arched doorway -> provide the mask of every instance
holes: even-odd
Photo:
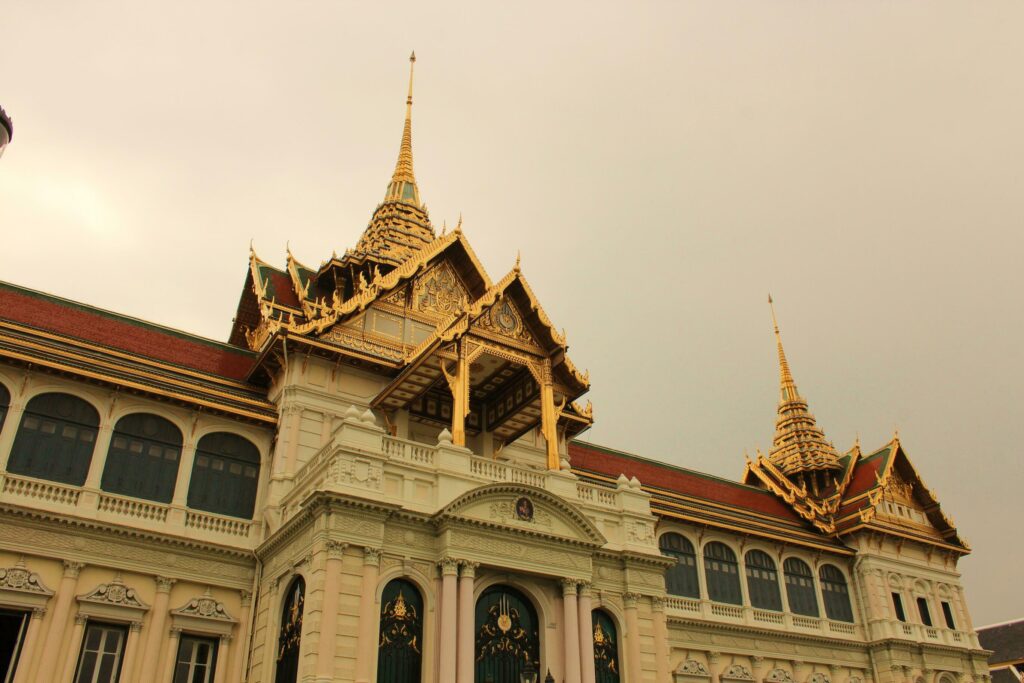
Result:
[[[303,620],[305,583],[303,577],[299,576],[290,583],[282,608],[281,624],[279,633],[275,683],[296,683],[297,677]]]
[[[596,678],[596,683],[619,683],[621,679],[619,644],[616,626],[611,616],[603,610],[597,609],[592,612],[594,657]]]
[[[518,590],[506,585],[496,585],[488,588],[481,594],[476,604],[475,621],[476,625],[475,674],[475,683],[519,683],[521,670],[530,662],[536,671],[541,671],[539,659],[539,631],[537,614],[531,602]]]
[[[409,581],[402,579],[394,579],[385,586],[381,599],[380,630],[377,677],[378,683],[415,683],[421,680],[423,617],[423,601],[419,590]]]

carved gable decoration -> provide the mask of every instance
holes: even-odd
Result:
[[[786,670],[780,668],[776,668],[769,672],[765,679],[766,683],[793,683],[792,675]]]
[[[729,680],[748,681],[754,680],[753,676],[748,668],[740,664],[733,664],[726,669],[726,671],[721,674],[720,678]]]
[[[830,677],[824,673],[818,672],[811,675],[808,680],[808,683],[831,683]]]
[[[507,295],[497,301],[477,319],[476,325],[487,332],[511,339],[519,343],[534,346],[540,346],[524,322],[523,316],[514,302]]]
[[[412,307],[417,311],[432,313],[442,316],[449,316],[464,309],[468,300],[468,295],[466,289],[450,264],[445,260],[430,269],[416,280],[413,289]]]
[[[224,605],[213,597],[208,587],[202,596],[194,597],[182,607],[172,611],[172,614],[176,615],[233,623],[237,621],[227,613]]]
[[[136,622],[141,621],[149,606],[140,601],[134,589],[124,584],[121,578],[118,574],[111,582],[98,585],[95,589],[86,594],[77,597],[80,615],[90,616],[100,618],[111,618]]]
[[[677,677],[710,678],[711,675],[706,666],[697,660],[693,659],[688,659],[680,663],[673,674]]]
[[[36,573],[29,571],[22,560],[12,568],[0,569],[0,590],[7,591],[13,591],[44,596],[52,596],[53,592],[44,586]]]
[[[530,486],[509,484],[490,484],[468,492],[448,505],[439,515],[458,519],[483,526],[512,528],[594,546],[605,545],[605,538],[585,515],[561,499],[542,489]]]

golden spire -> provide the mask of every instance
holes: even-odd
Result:
[[[798,399],[799,395],[795,382],[792,376],[782,343],[772,297],[769,293],[768,300],[770,307],[775,337],[776,339],[780,370],[780,386],[781,398],[782,402]]]
[[[826,441],[824,433],[809,410],[807,402],[799,394],[783,348],[772,297],[768,295],[780,367],[780,401],[773,445],[769,453],[769,460],[788,476],[796,475],[803,479],[803,485],[807,485],[807,475],[819,471],[839,469],[839,456],[832,445]],[[812,477],[810,488],[816,492],[825,488],[827,481],[819,477]]]
[[[414,51],[410,57],[410,70],[405,119],[399,154],[396,165],[386,196],[385,201],[403,201],[419,205],[418,190],[414,176],[411,133],[411,120],[413,96],[414,67],[416,59]]]

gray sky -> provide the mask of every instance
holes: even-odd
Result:
[[[976,552],[961,564],[976,624],[1024,616],[1024,594],[1017,590],[1024,553],[1020,540],[1024,372],[1021,309],[1024,201],[1024,43],[1021,2],[707,0],[664,3],[509,3],[183,2],[7,0],[0,51],[0,102],[15,119],[15,139],[0,163],[0,278],[224,340],[245,275],[250,237],[264,259],[283,265],[285,242],[309,266],[353,245],[386,187],[400,140],[409,50],[418,51],[413,143],[420,189],[436,225],[465,216],[464,230],[494,280],[507,272],[521,249],[523,269],[556,325],[566,327],[576,365],[591,369],[597,423],[588,439],[734,479],[742,472],[744,451],[771,445],[778,380],[766,295],[773,292],[793,372],[829,438],[845,451],[859,432],[865,450],[884,445],[897,425],[906,449]]]

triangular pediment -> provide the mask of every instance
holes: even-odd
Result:
[[[562,542],[572,542],[599,547],[607,541],[591,520],[580,511],[562,499],[538,487],[508,484],[491,484],[473,490],[461,496],[444,508],[438,515],[441,519],[455,520],[485,527],[500,527],[537,535],[553,537]]]
[[[534,351],[541,351],[542,347],[526,322],[519,306],[511,296],[505,296],[496,301],[479,315],[470,326],[470,331],[494,338],[510,342],[517,346],[522,346]]]

